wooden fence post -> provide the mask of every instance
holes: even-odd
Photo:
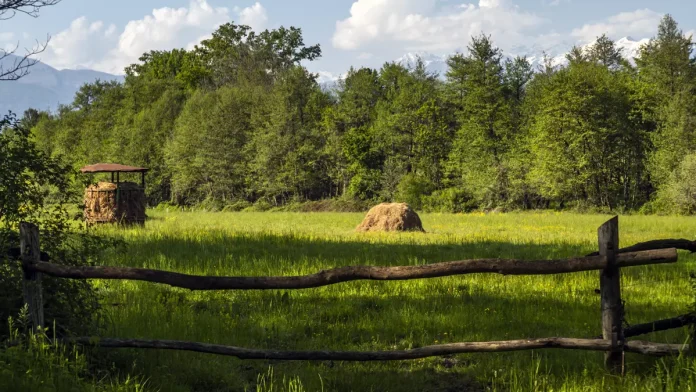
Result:
[[[600,274],[600,281],[603,339],[612,341],[612,349],[605,354],[605,366],[610,372],[623,374],[623,354],[624,336],[622,327],[623,309],[620,287],[620,270],[616,264],[616,258],[619,247],[619,225],[617,216],[606,222],[598,229],[599,253],[607,258],[607,267]]]
[[[34,271],[29,268],[31,265],[40,262],[39,230],[37,226],[30,223],[22,222],[20,225],[20,243],[22,259],[22,265],[24,278],[23,283],[23,290],[24,300],[27,305],[33,329],[35,333],[39,328],[44,326],[44,318],[42,288],[42,274]]]

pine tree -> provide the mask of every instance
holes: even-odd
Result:
[[[449,155],[448,170],[456,185],[465,188],[483,205],[491,206],[503,203],[507,198],[507,176],[505,162],[511,136],[509,105],[505,98],[504,68],[500,49],[496,48],[489,36],[482,35],[472,38],[467,55],[458,54],[450,58],[448,62],[450,69],[447,74],[449,92],[448,97],[457,111],[456,116],[460,125],[454,138],[452,151]]]

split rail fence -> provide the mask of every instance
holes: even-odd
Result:
[[[68,266],[40,261],[39,231],[37,226],[25,222],[20,225],[22,265],[24,273],[24,297],[29,309],[32,324],[35,328],[44,325],[42,283],[42,275],[71,279],[114,279],[147,281],[193,290],[247,290],[308,289],[356,280],[390,281],[431,278],[479,273],[495,273],[505,275],[538,275],[559,274],[595,270],[600,270],[602,338],[588,339],[558,337],[499,341],[454,343],[428,346],[407,350],[381,351],[284,351],[257,349],[184,341],[81,337],[66,339],[73,344],[111,348],[132,348],[182,350],[231,356],[241,359],[371,361],[404,360],[465,353],[515,351],[556,348],[562,349],[605,351],[605,365],[611,372],[624,373],[624,352],[638,353],[655,356],[677,355],[691,350],[687,344],[663,344],[643,341],[627,340],[631,337],[655,331],[681,327],[694,322],[692,314],[661,320],[624,329],[622,323],[623,307],[620,284],[620,269],[629,267],[678,262],[677,248],[696,251],[696,242],[684,240],[658,240],[619,249],[619,231],[618,216],[603,224],[598,230],[598,252],[589,256],[557,260],[480,259],[446,262],[425,265],[384,267],[364,266],[342,267],[302,276],[274,277],[226,277],[196,276],[158,270],[135,268],[95,266]]]

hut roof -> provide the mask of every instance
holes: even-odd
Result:
[[[92,165],[86,166],[79,170],[83,173],[91,173],[114,172],[146,172],[150,169],[146,168],[129,166],[119,164],[101,163]]]

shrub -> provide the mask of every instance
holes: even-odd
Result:
[[[374,199],[379,194],[380,182],[382,177],[380,171],[376,170],[360,168],[353,176],[350,181],[347,191],[348,196],[363,200]]]
[[[469,193],[462,189],[458,188],[447,188],[433,192],[430,196],[423,197],[423,210],[427,212],[454,213],[460,213],[472,211],[477,208],[477,203]]]
[[[426,178],[410,173],[403,176],[398,185],[395,197],[397,202],[404,202],[408,204],[413,208],[417,210],[423,208],[423,200],[433,191],[434,185]]]
[[[271,210],[273,207],[267,200],[263,199],[259,199],[252,205],[242,210],[245,212],[263,212]]]
[[[108,241],[77,230],[70,223],[68,205],[75,195],[70,190],[73,177],[72,170],[58,159],[51,158],[39,150],[32,141],[28,130],[22,128],[14,117],[6,116],[0,123],[0,320],[6,320],[9,316],[17,313],[23,304],[22,291],[22,272],[17,263],[9,262],[9,249],[19,248],[18,225],[23,221],[36,223],[40,227],[41,249],[50,255],[52,261],[72,265],[82,265],[91,264],[100,251],[109,245]],[[45,316],[47,321],[55,321],[59,327],[58,333],[86,333],[94,327],[98,308],[97,293],[89,282],[63,279],[44,279]],[[0,337],[8,332],[1,330]]]
[[[245,200],[239,200],[232,203],[228,204],[223,208],[223,212],[237,212],[242,211],[251,207],[252,205],[253,204]]]
[[[657,197],[653,203],[652,208],[663,212],[670,213],[687,214],[691,215],[696,213],[696,153],[692,153],[685,156],[678,167],[671,175],[667,183],[658,190]]]

